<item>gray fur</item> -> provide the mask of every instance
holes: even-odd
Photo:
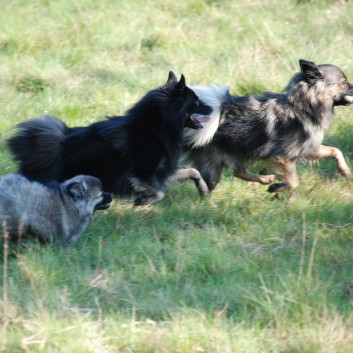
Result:
[[[0,233],[8,232],[12,240],[24,240],[29,237],[34,236],[38,237],[41,242],[51,242],[61,245],[68,245],[77,241],[90,222],[95,209],[107,209],[112,199],[110,194],[102,193],[102,188],[100,180],[94,177],[81,175],[68,180],[60,184],[56,183],[49,186],[30,180],[19,174],[8,174],[1,177],[0,182],[0,216],[1,226]]]

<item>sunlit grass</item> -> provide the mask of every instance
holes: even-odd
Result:
[[[232,353],[236,352],[349,353],[353,344],[352,317],[353,184],[339,176],[333,161],[322,161],[319,165],[301,164],[298,169],[301,182],[294,202],[289,202],[287,195],[275,200],[262,185],[249,185],[225,172],[219,185],[210,197],[201,201],[193,184],[186,183],[168,191],[164,200],[152,206],[136,208],[129,199],[116,199],[109,210],[95,214],[93,221],[78,243],[67,249],[35,245],[25,250],[11,245],[9,254],[5,254],[6,242],[1,242],[1,254],[0,348],[7,352],[120,352]],[[178,75],[184,73],[189,84],[228,84],[232,93],[241,94],[280,91],[298,69],[298,60],[302,58],[319,63],[330,63],[341,66],[353,82],[352,5],[345,1],[230,1],[226,0],[158,1],[46,1],[12,0],[2,4],[0,15],[0,84],[1,108],[0,131],[0,174],[15,171],[16,167],[3,142],[12,132],[12,127],[18,122],[45,114],[57,115],[70,126],[86,125],[110,115],[122,114],[147,91],[164,83],[170,69]],[[341,148],[351,165],[353,135],[351,124],[352,108],[337,107],[335,120],[326,135],[325,143]]]

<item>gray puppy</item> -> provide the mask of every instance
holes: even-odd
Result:
[[[68,245],[77,241],[90,222],[94,211],[109,208],[112,198],[111,194],[102,192],[102,185],[99,179],[91,176],[79,175],[60,184],[55,182],[45,185],[30,180],[19,174],[7,174],[0,178],[0,234],[9,234],[11,241],[22,240],[34,235],[43,243],[51,242],[61,245]]]

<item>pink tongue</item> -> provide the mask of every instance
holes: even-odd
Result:
[[[207,122],[209,120],[209,116],[208,115],[194,114],[192,116],[193,120],[194,118],[197,122],[202,123]]]

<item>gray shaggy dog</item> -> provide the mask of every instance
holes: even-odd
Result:
[[[343,71],[339,68],[331,64],[317,65],[311,61],[299,60],[300,70],[290,81],[284,93],[265,93],[261,95],[231,96],[227,87],[192,87],[200,99],[201,103],[212,108],[210,119],[200,131],[185,129],[186,141],[186,157],[201,174],[211,191],[219,182],[222,170],[226,166],[232,168],[236,177],[246,180],[270,185],[268,191],[275,193],[296,188],[299,183],[295,165],[299,159],[316,160],[322,158],[335,158],[340,173],[349,178],[351,172],[340,150],[334,147],[322,145],[325,130],[331,125],[334,115],[334,107],[341,105],[346,106],[353,103],[353,85],[349,83]],[[247,169],[251,163],[261,159],[274,171],[274,175],[261,175],[250,173]],[[283,180],[274,184],[275,175]]]
[[[108,208],[112,199],[111,195],[102,191],[102,186],[100,180],[91,176],[79,175],[60,184],[54,182],[49,185],[45,185],[30,180],[19,174],[6,174],[0,178],[0,234],[6,234],[10,236],[10,240],[25,243],[30,237],[35,236],[43,243],[52,242],[59,245],[68,245],[77,241],[90,222],[94,211]]]

